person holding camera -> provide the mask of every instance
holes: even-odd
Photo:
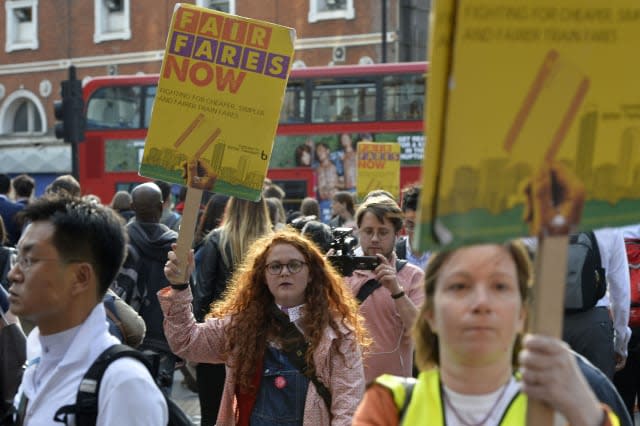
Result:
[[[372,196],[362,203],[356,213],[356,220],[362,253],[366,256],[376,256],[380,263],[372,270],[356,269],[351,276],[346,276],[345,281],[361,303],[359,311],[365,320],[365,325],[373,340],[371,348],[365,355],[365,381],[370,384],[377,376],[385,373],[406,376],[411,376],[413,364],[413,342],[409,334],[417,314],[418,308],[424,300],[423,281],[424,273],[420,268],[398,259],[394,251],[396,239],[403,225],[403,212],[394,200],[386,196]]]

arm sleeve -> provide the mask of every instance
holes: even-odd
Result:
[[[613,315],[613,323],[615,331],[615,351],[620,354],[626,356],[627,354],[627,346],[631,335],[631,331],[628,325],[630,305],[630,278],[629,269],[624,240],[621,232],[613,229],[599,231],[596,235],[598,240],[604,237],[606,246],[602,247],[598,241],[601,257],[606,257],[606,261],[603,259],[608,286],[610,305]],[[603,250],[607,252],[602,256]]]
[[[224,342],[224,328],[229,319],[209,319],[202,323],[197,323],[193,315],[191,302],[192,298],[190,289],[175,291],[168,286],[158,292],[158,297],[164,316],[164,332],[172,352],[177,356],[192,362],[224,363],[220,350]]]
[[[364,371],[361,349],[354,339],[353,334],[344,337],[340,348],[332,349],[330,353],[332,358],[330,361],[331,365],[330,390],[332,396],[331,401],[331,408],[332,426],[340,425],[351,426],[352,419],[358,404],[363,395],[365,386]]]
[[[357,409],[353,419],[353,426],[398,426],[398,410],[393,400],[391,392],[380,385],[374,384],[367,389],[362,400]]]

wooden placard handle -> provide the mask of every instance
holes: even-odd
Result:
[[[533,291],[533,299],[530,305],[529,314],[529,332],[558,338],[562,338],[562,332],[564,309],[564,299],[566,280],[568,244],[568,234],[540,237],[535,263],[535,281]],[[538,400],[528,398],[527,425],[531,426],[544,425],[552,425],[554,418],[554,410],[548,405]]]
[[[191,250],[195,235],[195,231],[202,197],[203,190],[189,187],[187,189],[184,209],[182,215],[182,219],[179,231],[176,254],[183,274],[182,278],[182,282],[189,282],[188,267],[187,269],[189,251]]]

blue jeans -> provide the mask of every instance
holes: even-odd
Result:
[[[250,426],[283,425],[302,425],[306,396],[310,380],[298,370],[281,351],[269,346],[265,353],[263,373],[255,404],[251,414]]]

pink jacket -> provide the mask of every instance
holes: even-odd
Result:
[[[331,415],[311,382],[306,397],[303,425],[351,425],[352,418],[364,392],[365,385],[361,349],[355,340],[349,339],[339,341],[334,331],[328,328],[322,341],[314,355],[317,377],[329,388],[332,398]],[[224,363],[222,355],[219,351],[223,344],[224,336],[224,328],[229,319],[210,319],[203,323],[196,323],[191,308],[192,296],[190,290],[173,291],[168,287],[159,291],[158,295],[164,315],[164,329],[166,337],[173,352],[180,357],[193,362]],[[218,426],[235,426],[235,372],[227,367],[225,385],[217,421]]]

